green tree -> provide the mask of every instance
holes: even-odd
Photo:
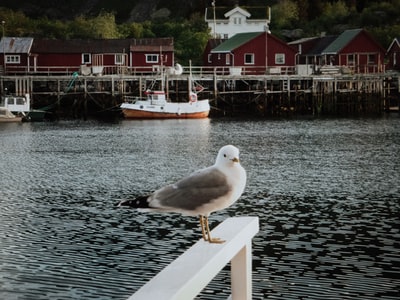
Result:
[[[274,29],[279,29],[292,27],[292,24],[299,21],[299,11],[297,3],[291,0],[283,0],[274,5],[271,8],[271,27]]]
[[[180,22],[154,22],[153,25],[152,30],[157,37],[173,37],[174,39],[175,56],[176,60],[186,65],[190,59],[194,65],[202,64],[202,54],[209,37],[209,30],[206,24],[200,14],[193,14],[189,20],[180,19]]]
[[[68,30],[70,39],[71,38],[79,38],[83,39],[88,38],[94,38],[93,33],[92,35],[91,25],[89,20],[83,16],[78,16],[72,21],[68,24]]]
[[[5,22],[4,27],[4,32],[5,36],[12,36],[16,37],[32,35],[35,31],[35,26],[34,22],[27,17],[20,11],[14,11],[9,9],[5,9],[0,7],[0,22],[3,21]]]
[[[94,18],[89,20],[89,23],[92,31],[95,38],[109,39],[116,38],[120,37],[118,32],[117,27],[115,20],[115,15],[112,13],[102,11],[98,16]]]
[[[346,24],[351,13],[351,9],[346,5],[345,1],[340,0],[335,2],[329,2],[325,3],[323,11],[321,15],[318,19],[324,30],[336,33],[340,33],[344,29],[339,26],[342,24]]]
[[[36,28],[35,32],[33,36],[50,38],[51,39],[65,39],[69,38],[68,28],[67,24],[59,20],[51,20],[46,17],[42,17],[44,18],[41,18],[34,23],[36,23],[35,28]]]

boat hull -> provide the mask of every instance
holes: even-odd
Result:
[[[2,107],[0,107],[0,123],[18,122],[20,122],[22,121],[22,117],[18,116],[15,115],[6,108]]]
[[[7,118],[1,117],[0,118],[0,123],[4,123],[17,122],[22,122],[22,117]]]
[[[162,105],[156,105],[148,103],[145,101],[140,101],[136,103],[132,104],[128,103],[124,103],[121,105],[121,109],[125,118],[130,119],[194,119],[207,118],[209,115],[210,108],[208,100],[201,100],[196,102],[190,103],[173,103],[169,102]]]
[[[36,122],[40,122],[45,120],[47,112],[43,110],[29,110],[31,111],[27,112],[26,116],[24,119],[24,121]]]
[[[123,109],[122,111],[123,113],[125,118],[130,119],[181,119],[179,118],[186,119],[194,119],[207,118],[209,114],[209,111],[200,112],[194,113],[179,113],[181,114],[175,113],[155,112],[149,111],[130,109]]]

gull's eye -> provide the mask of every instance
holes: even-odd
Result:
[[[225,157],[227,157],[225,153],[224,156]]]

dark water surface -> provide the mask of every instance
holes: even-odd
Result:
[[[220,147],[231,142],[240,148],[242,163],[248,173],[248,185],[242,198],[230,209],[211,215],[212,227],[230,216],[239,215],[260,216],[260,232],[253,242],[253,299],[397,299],[400,288],[400,121],[398,114],[388,117],[373,119],[284,120],[274,121],[215,120],[125,121],[115,124],[74,121],[48,123],[0,124],[0,299],[125,299],[199,239],[201,233],[196,219],[179,215],[143,214],[114,207],[119,200],[148,192],[195,170],[212,164]],[[226,299],[230,292],[229,268],[225,268],[200,295],[198,299]]]

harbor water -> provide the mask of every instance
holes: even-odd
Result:
[[[263,120],[208,119],[200,120],[126,121],[103,123],[95,121],[61,121],[49,123],[0,124],[0,299],[126,299],[150,279],[198,240],[201,235],[197,219],[176,214],[141,213],[115,207],[119,201],[144,194],[213,163],[219,148],[226,144],[235,144],[241,150],[241,161],[248,174],[248,182],[244,194],[233,206],[210,216],[210,226],[214,227],[229,216],[259,216],[260,231],[253,241],[253,299],[397,299],[400,287],[400,123],[398,113],[378,118]],[[226,299],[230,293],[229,265],[199,294],[198,299]]]

